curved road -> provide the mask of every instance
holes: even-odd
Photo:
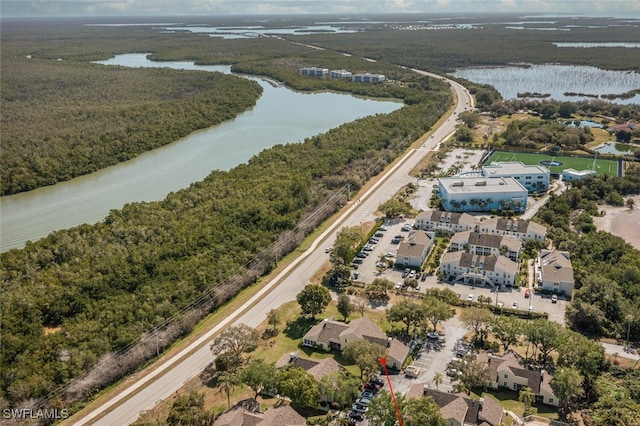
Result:
[[[201,373],[213,360],[208,344],[216,333],[231,325],[244,323],[254,328],[263,321],[270,310],[292,300],[309,282],[311,277],[326,260],[325,247],[332,245],[337,231],[344,226],[355,226],[374,219],[378,206],[389,199],[412,179],[409,173],[429,151],[433,150],[438,144],[452,135],[456,128],[457,114],[473,107],[473,99],[464,87],[453,81],[434,74],[413,70],[419,73],[448,81],[454,91],[457,101],[455,109],[419,148],[409,150],[364,193],[352,207],[336,220],[333,225],[315,240],[309,249],[263,287],[258,293],[232,314],[178,354],[164,361],[152,372],[143,376],[120,393],[101,406],[88,413],[81,411],[63,424],[125,425],[134,422],[141,412],[152,408],[159,402],[176,392],[185,382]]]

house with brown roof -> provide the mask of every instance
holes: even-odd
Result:
[[[538,284],[544,290],[557,294],[565,295],[571,297],[575,283],[572,265],[569,252],[563,251],[542,249],[538,261],[539,271]]]
[[[535,395],[536,402],[558,407],[558,399],[555,395],[550,384],[553,377],[545,371],[537,371],[528,369],[519,355],[512,351],[510,351],[500,357],[487,353],[482,353],[478,355],[478,360],[486,362],[489,373],[489,378],[487,386],[494,389],[505,388],[516,391],[520,391],[523,387],[529,387]]]
[[[330,357],[319,360],[313,360],[300,357],[299,352],[284,354],[275,364],[275,369],[280,369],[289,366],[303,369],[313,376],[316,381],[318,381],[323,377],[343,369],[342,365]]]
[[[415,218],[414,228],[423,230],[436,232],[436,235],[449,234],[454,234],[457,232],[472,230],[475,228],[477,221],[475,218],[467,213],[451,212],[437,210],[421,211]]]
[[[543,225],[527,220],[522,220],[502,218],[492,218],[479,222],[476,227],[475,231],[483,234],[498,235],[509,235],[525,241],[531,240],[543,242],[545,241],[547,229]]]
[[[431,397],[439,408],[442,416],[451,426],[497,426],[501,424],[503,416],[503,407],[495,400],[491,396],[486,396],[478,400],[474,400],[463,394],[453,394],[433,389],[426,383],[419,383],[412,386],[406,395],[407,399],[423,397]]]
[[[435,233],[433,232],[420,230],[410,231],[409,236],[399,245],[396,256],[396,264],[405,267],[410,267],[421,268],[429,253],[434,244],[435,238]]]
[[[313,327],[303,336],[302,345],[327,350],[335,350],[342,351],[350,341],[366,339],[369,342],[381,345],[387,349],[387,367],[397,370],[401,368],[409,353],[409,348],[397,339],[389,338],[376,323],[365,317],[361,317],[348,323],[325,319]]]
[[[259,403],[253,399],[247,399],[240,402],[222,413],[219,417],[214,420],[214,426],[300,426],[307,425],[306,419],[287,404],[281,404],[268,409],[264,412],[261,412]]]
[[[490,256],[488,255],[498,256],[502,255],[507,257],[517,263],[523,247],[522,240],[516,237],[505,235],[499,235],[483,234],[473,231],[465,231],[458,233],[451,237],[449,251],[465,251],[479,255]]]
[[[446,252],[441,259],[439,271],[444,274],[446,280],[457,282],[463,282],[467,284],[480,285],[485,285],[496,288],[512,287],[515,283],[518,272],[518,264],[505,256],[497,256],[492,255],[486,256],[469,253],[462,251]]]

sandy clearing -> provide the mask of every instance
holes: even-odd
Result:
[[[632,197],[636,205],[632,210],[626,207],[599,206],[599,210],[605,212],[605,215],[601,217],[594,217],[594,223],[599,230],[605,231],[622,238],[637,249],[640,250],[640,195]]]

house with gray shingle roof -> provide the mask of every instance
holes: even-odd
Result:
[[[248,399],[239,402],[235,405],[222,413],[214,421],[214,426],[302,426],[307,425],[306,419],[287,404],[281,404],[268,409],[264,412],[261,412],[259,403],[253,399]]]
[[[288,366],[295,367],[303,369],[313,376],[316,381],[318,381],[323,377],[343,369],[343,366],[330,357],[319,360],[314,360],[300,357],[299,352],[284,354],[275,364],[275,368],[278,369],[284,368]]]
[[[542,403],[547,405],[558,406],[558,399],[551,388],[550,384],[552,376],[545,371],[537,371],[528,369],[519,355],[512,351],[510,351],[500,357],[487,353],[479,353],[478,360],[487,364],[489,375],[489,379],[487,386],[494,389],[505,388],[516,391],[520,391],[523,387],[529,387],[536,396],[536,402]]]
[[[509,235],[519,238],[524,241],[532,240],[537,241],[544,242],[546,237],[547,230],[545,226],[528,220],[524,220],[501,218],[491,218],[486,220],[479,222],[475,230],[476,232],[493,235]]]
[[[493,288],[501,288],[514,286],[518,272],[518,264],[505,256],[485,256],[468,253],[464,251],[446,252],[442,257],[439,270],[444,274],[446,280],[457,282],[463,282],[467,284],[480,285],[487,285]]]
[[[405,267],[410,267],[421,268],[429,253],[434,244],[435,238],[435,233],[421,230],[411,231],[406,240],[399,245],[396,256],[396,264]]]
[[[569,252],[564,251],[550,250],[542,249],[538,261],[540,275],[538,279],[539,284],[543,290],[558,294],[565,295],[571,297],[575,283],[572,265]]]
[[[439,408],[442,416],[452,426],[497,426],[501,424],[504,410],[500,404],[490,396],[486,396],[478,400],[474,400],[463,394],[452,394],[433,389],[426,383],[419,383],[412,386],[406,395],[407,399],[423,397],[429,397],[433,399],[435,403]]]
[[[498,256],[503,255],[517,263],[523,247],[522,241],[516,237],[504,235],[497,235],[483,234],[472,231],[465,231],[458,233],[451,237],[449,251],[467,251],[474,254],[487,256],[491,255]]]
[[[454,234],[457,232],[473,230],[477,223],[477,219],[467,213],[451,212],[437,210],[421,211],[416,217],[414,224],[414,228],[429,231],[434,231],[437,235],[448,234]]]
[[[361,317],[348,323],[325,319],[313,327],[303,336],[302,345],[310,347],[317,347],[327,350],[331,349],[341,351],[345,348],[348,343],[352,341],[365,339],[371,343],[379,344],[387,349],[387,367],[397,370],[401,368],[409,353],[409,348],[397,339],[389,338],[376,323],[365,317]]]

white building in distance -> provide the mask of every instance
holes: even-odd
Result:
[[[329,70],[325,68],[310,67],[300,68],[300,74],[303,75],[319,77],[325,77],[329,74]]]
[[[379,74],[361,73],[353,74],[352,79],[353,82],[368,83],[380,83],[386,80],[385,75]]]
[[[352,77],[352,73],[348,71],[344,70],[332,70],[328,73],[330,78],[339,79],[351,79]]]
[[[438,187],[439,195],[443,202],[444,210],[458,212],[471,211],[512,210],[516,212],[526,211],[528,191],[523,185],[513,178],[508,177],[490,178],[466,177],[449,177],[438,179]]]
[[[581,180],[585,179],[590,176],[594,176],[597,174],[596,171],[587,169],[588,170],[583,170],[579,171],[571,168],[569,169],[564,169],[562,172],[562,180],[565,181]]]
[[[501,177],[512,177],[522,185],[530,192],[540,192],[545,191],[549,188],[550,180],[550,170],[545,167],[537,165],[526,165],[521,162],[494,162],[489,165],[482,166],[482,171],[483,175],[488,178]]]

